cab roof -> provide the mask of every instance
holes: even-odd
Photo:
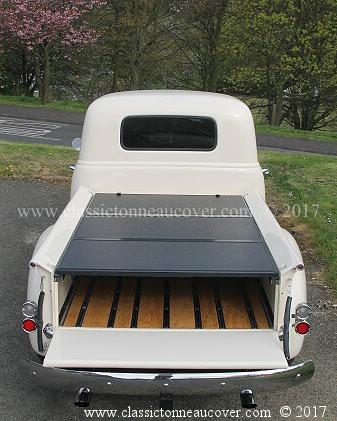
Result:
[[[108,94],[94,101],[87,110],[83,129],[80,161],[173,161],[177,162],[180,158],[185,161],[219,162],[238,163],[257,163],[255,130],[250,110],[242,101],[227,95],[204,92],[169,90],[152,90],[150,91],[132,91]],[[217,146],[211,151],[170,150],[162,151],[132,151],[123,149],[120,142],[121,134],[121,126],[124,119],[133,116],[168,116],[207,117],[215,120],[217,128]]]

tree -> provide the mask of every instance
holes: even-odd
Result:
[[[115,91],[123,88],[132,90],[142,88],[155,83],[158,76],[164,70],[170,54],[170,41],[165,24],[170,11],[170,2],[163,0],[130,0],[122,2],[118,0],[108,0],[107,7],[103,9],[95,16],[102,34],[98,45],[101,55],[101,62],[110,72],[112,77],[111,90]]]
[[[29,53],[23,49],[19,47],[15,50],[8,49],[0,55],[1,83],[1,90],[8,94],[14,94],[18,96],[23,94],[30,96],[33,94],[36,86],[36,82],[34,64]]]
[[[232,29],[235,34],[235,41],[236,60],[234,60],[233,72],[231,83],[241,91],[267,99],[267,115],[269,124],[278,125],[282,122],[283,103],[284,91],[287,85],[287,71],[285,63],[292,40],[294,23],[289,13],[292,7],[292,0],[239,0],[235,8],[236,22]]]
[[[0,0],[0,45],[3,51],[9,48],[13,50],[20,48],[24,49],[30,53],[34,59],[36,79],[43,104],[49,100],[52,69],[58,59],[64,56],[66,51],[70,52],[70,48],[95,42],[97,36],[96,32],[89,28],[84,18],[85,14],[95,7],[100,7],[106,3],[102,0],[56,0],[52,1],[38,0]]]
[[[321,128],[336,120],[337,94],[337,4],[335,0],[294,0],[293,14],[294,26],[293,46],[289,50],[286,63],[288,74],[288,78],[284,110],[284,117],[286,121],[297,129],[304,130],[312,130]]]
[[[337,3],[333,0],[237,0],[235,11],[237,23],[233,28],[236,40],[235,45],[236,59],[232,59],[233,65],[232,69],[233,73],[229,81],[232,87],[247,93],[267,99],[268,117],[269,124],[278,125],[284,120],[297,129],[310,130],[322,127],[327,124],[336,107],[337,77],[337,60],[336,55],[337,35]]]
[[[224,45],[226,44],[226,30],[230,17],[229,10],[232,2],[229,0],[212,0],[206,2],[202,0],[182,0],[174,2],[174,8],[175,12],[172,16],[173,36],[181,52],[183,52],[193,71],[192,73],[197,74],[200,81],[200,85],[196,87],[207,91],[216,92],[222,76],[223,66],[226,56]]]

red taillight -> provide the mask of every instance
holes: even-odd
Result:
[[[26,319],[24,320],[23,321],[23,330],[26,332],[30,333],[35,331],[36,327],[36,322],[32,319]]]
[[[310,327],[309,323],[305,322],[300,322],[295,325],[295,329],[298,334],[303,335],[307,334],[309,331]]]

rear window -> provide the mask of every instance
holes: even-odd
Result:
[[[135,117],[128,117],[123,120],[121,130],[121,144],[124,149],[137,150],[192,150],[209,151],[214,149],[216,145],[217,137],[216,123],[213,119],[204,117],[166,116],[139,116]]]

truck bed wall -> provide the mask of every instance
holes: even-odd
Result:
[[[207,194],[244,195],[247,191],[256,190],[264,199],[265,193],[264,178],[259,164],[225,166],[213,165],[205,167],[197,163],[191,167],[187,161],[180,166],[175,165],[169,166],[163,162],[156,165],[141,166],[136,162],[129,162],[122,165],[100,162],[87,163],[78,161],[72,178],[71,197],[75,194],[78,188],[82,185],[95,192],[113,193],[114,192],[148,194]]]

